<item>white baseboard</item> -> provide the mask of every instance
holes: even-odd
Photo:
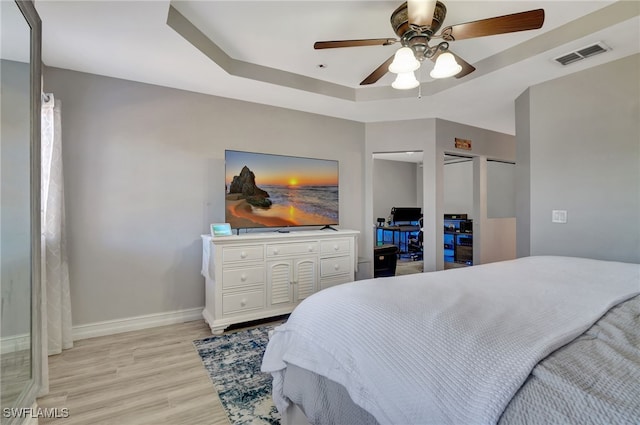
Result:
[[[24,350],[28,350],[30,348],[31,340],[29,332],[21,335],[8,336],[0,338],[0,348],[1,346],[0,354],[4,355]]]
[[[72,330],[73,340],[78,340],[101,336],[109,335],[167,325],[187,322],[202,319],[202,315],[203,307],[195,308],[163,313],[159,313],[128,318],[123,319],[119,319],[74,326]]]

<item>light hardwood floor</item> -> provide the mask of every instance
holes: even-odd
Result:
[[[49,357],[50,393],[38,399],[39,407],[68,409],[69,417],[65,419],[40,419],[40,424],[67,425],[91,424],[148,425],[228,425],[229,421],[211,382],[192,343],[193,340],[211,336],[209,328],[203,320],[77,341],[72,348],[59,355]]]
[[[396,275],[402,275],[419,273],[423,272],[424,264],[423,266],[423,261],[413,261],[409,260],[403,261],[398,260],[396,267]]]
[[[0,356],[0,369],[1,373],[0,386],[0,406],[13,406],[22,392],[28,384],[31,378],[31,349],[24,349],[5,353]],[[4,423],[1,418],[0,423]]]

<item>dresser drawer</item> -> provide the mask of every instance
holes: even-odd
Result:
[[[321,241],[321,254],[325,255],[336,254],[349,254],[351,249],[350,248],[350,239],[338,239],[330,241]]]
[[[311,241],[309,242],[300,242],[285,244],[273,244],[267,245],[267,257],[270,258],[279,257],[289,255],[303,254],[318,253],[318,243],[315,241]]]
[[[224,294],[222,302],[223,306],[223,315],[240,312],[244,312],[250,310],[256,310],[264,308],[265,300],[265,294],[264,290],[257,290],[251,291],[233,294]]]
[[[227,269],[223,270],[223,289],[228,289],[253,285],[264,283],[265,270],[263,266],[257,266],[255,267],[246,267],[234,269]]]
[[[352,261],[350,256],[340,256],[342,257],[337,257],[321,259],[321,263],[320,270],[321,277],[331,276],[349,273],[353,272],[353,266]]]
[[[352,276],[348,275],[339,275],[341,276],[336,276],[320,279],[320,289],[324,289],[341,284],[347,283],[353,281]]]
[[[223,259],[223,263],[226,263],[238,261],[264,260],[264,250],[262,245],[251,246],[235,247],[224,247],[222,255]]]

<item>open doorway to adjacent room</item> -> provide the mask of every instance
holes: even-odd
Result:
[[[422,151],[403,151],[373,153],[373,212],[375,221],[374,254],[374,277],[419,273],[423,271],[423,237],[422,226],[423,188]]]
[[[444,158],[443,186],[444,216],[443,242],[444,254],[444,269],[463,267],[515,258],[515,163],[508,161],[491,159],[481,156],[462,156],[458,154],[445,153]]]
[[[444,199],[444,227],[443,232],[444,268],[449,269],[473,265],[473,253],[474,185],[473,158],[469,156],[445,153],[444,158],[443,189]]]

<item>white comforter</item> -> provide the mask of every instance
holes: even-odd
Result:
[[[273,398],[281,413],[289,403],[282,393],[282,377],[288,362],[338,382],[346,388],[354,402],[372,414],[380,424],[494,424],[537,362],[553,351],[581,334],[613,306],[640,293],[640,265],[565,257],[529,257],[516,260],[447,271],[369,280],[333,287],[313,295],[298,306],[285,325],[276,328],[264,356],[262,370],[274,375]]]

